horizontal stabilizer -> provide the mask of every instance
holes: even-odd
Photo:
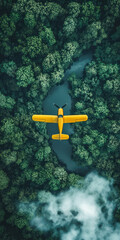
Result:
[[[57,140],[68,140],[69,139],[69,135],[65,134],[54,134],[56,135],[52,135],[52,139]]]

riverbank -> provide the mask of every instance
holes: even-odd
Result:
[[[73,63],[71,67],[65,72],[62,84],[53,87],[50,91],[45,99],[43,104],[44,114],[57,114],[57,110],[53,104],[54,103],[55,103],[59,106],[61,106],[67,103],[67,105],[64,109],[64,114],[67,115],[71,114],[71,108],[72,100],[69,94],[69,84],[67,80],[71,74],[75,74],[77,75],[75,76],[82,77],[83,72],[86,65],[87,64],[91,61],[92,57],[92,52],[88,52],[80,57],[77,61]],[[52,148],[56,154],[61,163],[62,163],[67,166],[66,167],[68,171],[73,172],[79,173],[81,175],[86,174],[84,173],[88,172],[88,168],[82,167],[77,164],[72,158],[72,146],[69,141],[56,141],[51,139],[51,135],[54,134],[58,133],[58,128],[57,124],[47,124],[47,130],[50,137],[50,143]],[[63,133],[70,134],[68,135],[74,134],[74,132],[71,124],[64,124],[63,131]]]

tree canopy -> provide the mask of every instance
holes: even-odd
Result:
[[[72,100],[71,114],[88,114],[88,121],[85,123],[76,123],[74,126],[74,133],[71,137],[70,142],[72,145],[72,158],[79,166],[97,171],[107,178],[114,178],[115,187],[119,190],[120,176],[119,141],[120,122],[118,116],[120,112],[119,92],[120,86],[120,33],[120,0],[114,0],[99,1],[95,0],[87,1],[58,0],[54,1],[24,0],[4,0],[0,2],[0,10],[1,14],[0,21],[0,75],[1,79],[0,84],[0,120],[1,124],[0,133],[1,137],[0,144],[0,191],[1,195],[0,210],[0,219],[1,223],[0,232],[0,236],[2,240],[30,239],[34,240],[39,239],[56,240],[58,237],[52,235],[52,230],[48,235],[38,231],[34,231],[29,224],[30,218],[17,210],[17,204],[20,202],[36,202],[39,200],[43,205],[47,198],[51,197],[51,194],[67,189],[71,186],[81,187],[84,180],[80,173],[74,171],[70,173],[58,160],[52,148],[45,123],[33,123],[31,117],[35,113],[43,113],[43,102],[50,89],[57,84],[62,83],[65,71],[83,54],[88,51],[91,51],[93,55],[92,60],[85,68],[81,77],[75,74],[70,76],[68,80],[69,84],[69,90]],[[115,216],[120,222],[120,211],[119,207]]]

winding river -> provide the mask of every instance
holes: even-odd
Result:
[[[67,81],[67,79],[70,75],[74,73],[78,76],[82,76],[85,65],[91,61],[92,59],[92,53],[90,52],[88,53],[83,55],[77,60],[79,61],[74,62],[72,66],[66,71],[63,79],[63,83],[59,85],[54,87],[49,91],[48,95],[44,101],[43,105],[44,113],[45,114],[47,114],[56,115],[58,110],[53,104],[54,103],[61,107],[62,106],[66,103],[67,103],[67,105],[64,109],[64,115],[68,115],[73,113],[70,112],[71,108],[71,98],[68,92],[69,92],[69,85]],[[60,141],[52,140],[51,137],[52,134],[57,134],[58,132],[58,125],[56,124],[49,123],[47,126],[48,133],[50,137],[50,140],[52,147],[58,158],[62,163],[66,165],[68,171],[72,172],[81,173],[79,174],[84,175],[88,172],[88,168],[78,166],[78,164],[72,160],[71,156],[72,154],[72,147],[69,141]],[[74,133],[74,132],[71,125],[69,124],[64,124],[63,129],[63,133],[69,134],[69,135]]]

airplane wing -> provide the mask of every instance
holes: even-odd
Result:
[[[73,123],[78,122],[87,121],[88,117],[87,115],[65,115],[67,116],[63,116],[63,123]]]
[[[32,118],[33,121],[45,122],[50,123],[57,123],[58,121],[58,116],[54,115],[33,115]]]

